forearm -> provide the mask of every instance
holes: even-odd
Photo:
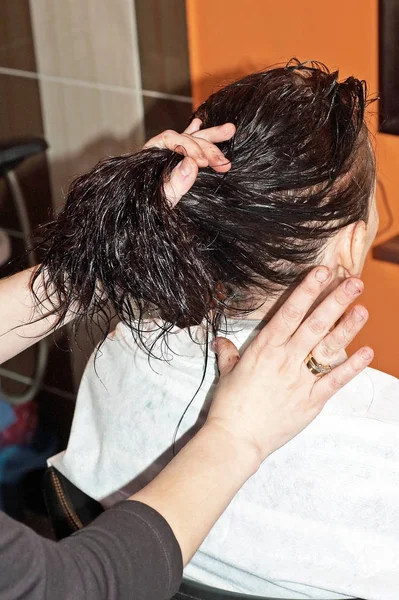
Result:
[[[0,598],[39,600],[81,600],[121,600],[134,598],[138,600],[166,600],[174,595],[180,584],[182,569],[180,549],[170,528],[161,516],[148,507],[134,502],[123,502],[107,511],[89,526],[63,541],[58,543],[42,538],[23,525],[12,520],[4,514],[0,514],[0,564],[2,572],[0,579]]]
[[[37,342],[49,333],[57,322],[57,316],[48,314],[53,310],[49,302],[40,305],[35,299],[29,285],[34,268],[30,268],[5,279],[0,280],[0,364],[16,355]],[[39,279],[34,288],[40,299],[41,291],[41,284]]]
[[[131,498],[149,505],[162,515],[171,527],[181,548],[184,566],[188,563],[217,520],[247,479],[255,473],[260,463],[256,449],[246,444],[241,445],[220,427],[206,424],[155,479]]]

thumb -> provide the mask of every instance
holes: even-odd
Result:
[[[195,182],[198,172],[198,167],[196,161],[186,156],[172,171],[170,179],[164,186],[164,192],[171,206],[173,207],[179,202],[183,195],[187,193]]]
[[[219,337],[214,340],[214,349],[217,356],[217,360],[219,372],[221,377],[226,375],[231,372],[240,359],[240,355],[234,343],[225,338]]]

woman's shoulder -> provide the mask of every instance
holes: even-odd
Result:
[[[387,389],[395,388],[399,388],[399,379],[392,375],[383,371],[369,367],[367,367],[364,372],[373,382],[377,386],[378,386],[382,389],[389,388]]]
[[[181,376],[183,381],[193,378],[196,383],[203,373],[206,357],[210,358],[208,365],[209,372],[213,379],[216,375],[212,371],[214,354],[210,347],[211,339],[207,339],[198,328],[190,330],[186,329],[173,328],[164,336],[160,335],[162,330],[149,321],[147,330],[142,330],[143,335],[139,336],[124,323],[119,322],[113,332],[109,334],[104,342],[92,353],[86,366],[80,389],[84,388],[86,383],[90,383],[90,388],[104,386],[109,391],[117,384],[119,388],[123,387],[139,386],[142,381],[145,386],[150,380],[157,386],[166,385],[165,380],[171,377]],[[101,396],[105,393],[103,389]]]
[[[372,383],[373,391],[372,401],[367,412],[367,417],[376,419],[381,421],[395,423],[399,424],[399,379],[391,375],[373,368],[368,368],[365,373]]]
[[[373,368],[367,368],[349,383],[330,400],[323,411],[327,415],[332,415],[350,416],[376,420],[399,425],[399,379],[393,376]]]

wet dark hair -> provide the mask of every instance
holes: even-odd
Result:
[[[338,72],[331,72],[322,64],[291,61],[288,65],[252,74],[226,86],[209,97],[193,115],[201,119],[203,128],[231,122],[237,127],[235,137],[218,145],[233,164],[229,173],[219,174],[209,168],[201,170],[193,187],[173,210],[169,205],[163,192],[163,183],[181,159],[180,155],[168,150],[154,148],[104,160],[72,183],[64,208],[56,220],[42,229],[44,257],[35,279],[44,273],[46,282],[43,292],[62,321],[70,309],[76,313],[77,322],[96,313],[101,314],[104,336],[109,332],[111,317],[115,315],[130,328],[139,341],[146,343],[142,332],[143,320],[149,316],[160,316],[164,322],[159,325],[161,335],[174,326],[185,327],[207,321],[215,325],[221,316],[251,309],[251,298],[273,295],[298,281],[319,258],[327,239],[344,226],[368,218],[369,201],[375,180],[374,160],[364,120],[366,101],[366,84],[353,77],[338,83]]]

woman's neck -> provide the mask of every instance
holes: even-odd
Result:
[[[289,293],[287,290],[281,290],[281,292],[273,294],[273,297],[266,298],[260,295],[252,299],[251,305],[247,304],[241,307],[242,309],[242,314],[238,309],[231,317],[238,320],[261,320],[268,321],[278,309],[281,304]]]

